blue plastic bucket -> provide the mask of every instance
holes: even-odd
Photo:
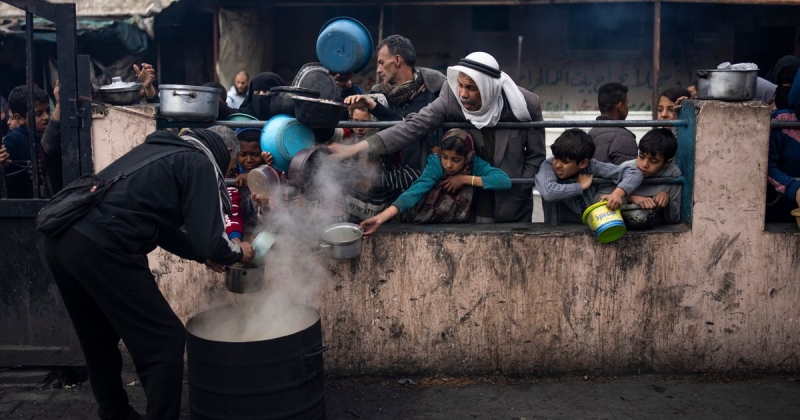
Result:
[[[273,167],[283,172],[287,172],[292,159],[299,151],[310,147],[314,145],[315,139],[313,131],[307,126],[299,122],[293,117],[286,115],[276,115],[266,122],[262,130],[261,139],[261,148],[263,152],[270,152],[274,158]]]
[[[327,22],[322,28],[317,39],[316,50],[319,62],[327,69],[333,73],[344,74],[359,72],[367,66],[372,56],[374,45],[371,35],[365,26],[357,20],[347,17],[337,17]]]

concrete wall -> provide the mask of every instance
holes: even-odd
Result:
[[[697,119],[695,159],[695,175],[692,225],[658,231],[630,233],[614,244],[598,244],[583,226],[568,226],[552,229],[539,225],[513,226],[455,226],[440,227],[388,226],[365,243],[359,260],[327,263],[332,278],[320,278],[322,320],[328,372],[340,375],[386,373],[509,374],[596,371],[615,373],[634,371],[796,371],[800,365],[797,349],[800,345],[800,286],[796,270],[800,257],[800,231],[766,232],[763,223],[769,117],[768,108],[755,103],[691,102],[682,111]],[[163,292],[179,316],[185,320],[208,307],[233,299],[222,287],[222,279],[202,266],[156,251],[149,258]],[[130,121],[130,116],[111,112],[103,124],[95,124],[94,144],[114,144],[111,158],[144,139],[113,121]],[[691,140],[683,136],[681,147],[691,147]]]

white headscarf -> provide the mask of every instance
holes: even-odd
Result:
[[[458,100],[458,73],[463,73],[473,79],[477,86],[481,96],[481,108],[476,111],[470,111],[466,109],[459,99],[459,103],[466,118],[477,128],[492,127],[499,121],[504,104],[502,92],[507,99],[512,112],[518,121],[531,121],[531,117],[524,97],[513,81],[506,73],[499,70],[499,63],[490,55],[483,52],[476,52],[468,55],[455,66],[447,67],[447,78],[449,86]]]

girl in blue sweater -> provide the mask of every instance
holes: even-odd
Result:
[[[374,233],[380,226],[399,214],[408,211],[410,220],[416,223],[437,223],[460,222],[468,219],[475,186],[489,190],[502,190],[511,188],[511,181],[507,174],[475,155],[473,139],[467,131],[462,129],[453,129],[446,133],[442,142],[440,155],[430,155],[422,175],[383,212],[362,222],[361,226],[366,236]]]

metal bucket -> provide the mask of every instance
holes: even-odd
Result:
[[[697,70],[698,82],[697,87],[698,99],[705,99],[731,101],[748,101],[753,99],[756,94],[756,87],[758,70],[715,70]]]

